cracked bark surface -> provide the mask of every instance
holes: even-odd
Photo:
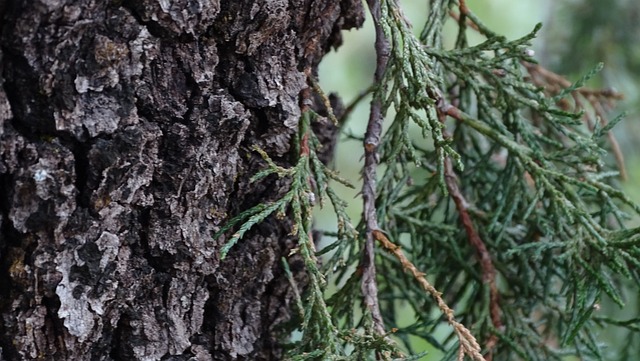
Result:
[[[295,246],[288,221],[272,219],[258,226],[220,262],[219,250],[225,239],[215,240],[211,237],[228,218],[253,205],[273,198],[285,190],[287,182],[273,178],[251,185],[248,179],[265,165],[250,147],[256,144],[284,165],[290,165],[289,143],[300,116],[298,94],[306,85],[304,69],[315,69],[325,52],[340,43],[340,30],[358,26],[363,22],[361,3],[356,0],[280,0],[258,1],[179,0],[175,1],[8,0],[0,4],[0,287],[0,359],[85,360],[273,360],[282,358],[279,329],[290,317],[291,293],[279,261]]]

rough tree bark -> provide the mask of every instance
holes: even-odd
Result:
[[[211,237],[231,215],[281,193],[287,183],[275,178],[251,185],[248,178],[265,165],[250,147],[256,144],[284,165],[290,164],[289,145],[300,115],[299,92],[307,87],[305,71],[314,71],[322,56],[340,41],[340,30],[360,25],[364,18],[359,0],[179,0],[175,1],[9,0],[0,2],[1,45],[0,60],[0,224],[0,359],[91,360],[187,360],[254,360],[281,359],[278,328],[290,318],[290,290],[279,261],[295,246],[286,220],[270,219],[250,234],[221,262],[218,251],[224,242]]]

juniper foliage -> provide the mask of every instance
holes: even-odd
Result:
[[[426,24],[419,36],[414,35],[396,0],[369,0],[378,35],[378,64],[384,64],[384,71],[371,88],[373,104],[389,125],[375,146],[375,168],[382,171],[380,177],[365,182],[374,189],[376,229],[369,226],[366,213],[355,227],[345,210],[347,203],[334,192],[335,182],[350,185],[318,159],[320,144],[310,126],[313,121],[327,121],[305,105],[293,146],[296,159],[292,168],[280,167],[258,148],[267,168],[254,176],[254,182],[272,174],[290,179],[290,191],[273,203],[259,204],[233,218],[215,237],[237,228],[222,250],[223,257],[252,226],[272,215],[291,217],[308,277],[308,286],[299,290],[285,259],[283,265],[296,292],[300,339],[290,344],[288,357],[293,360],[317,360],[418,359],[424,354],[414,348],[416,336],[443,351],[445,360],[563,360],[571,354],[583,360],[601,360],[632,350],[608,350],[600,335],[608,327],[619,327],[638,335],[638,310],[631,310],[631,319],[615,319],[603,313],[601,303],[612,302],[623,308],[640,289],[640,228],[625,228],[631,213],[640,213],[640,208],[616,187],[622,165],[604,162],[607,149],[620,153],[609,131],[622,117],[607,121],[607,109],[620,94],[584,88],[601,65],[573,84],[537,65],[528,49],[540,26],[521,39],[509,40],[491,31],[466,6],[465,1],[431,0]],[[331,203],[339,223],[334,243],[316,251],[312,235],[313,202]],[[376,294],[362,284],[367,236],[377,241],[374,261]],[[454,48],[445,48],[441,38],[446,21],[456,22],[459,32]],[[486,41],[469,47],[466,35],[472,31],[482,34]],[[400,325],[399,316],[408,313],[416,316],[410,325]],[[374,297],[378,305],[365,304],[362,297]],[[309,84],[327,101],[312,77]],[[382,121],[373,115],[370,122]],[[320,267],[317,257],[325,258]],[[327,285],[337,288],[329,293]]]

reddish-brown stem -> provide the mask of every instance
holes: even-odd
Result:
[[[466,0],[459,0],[459,10],[461,14],[465,16],[468,15],[469,11],[469,10],[466,4]]]
[[[445,158],[445,182],[449,193],[455,204],[461,222],[465,230],[470,244],[474,249],[482,271],[482,278],[484,283],[488,284],[489,288],[489,306],[490,316],[492,324],[496,330],[500,330],[503,326],[501,318],[501,311],[499,301],[499,293],[496,280],[496,270],[493,264],[490,253],[476,230],[468,210],[468,203],[459,188],[457,182],[457,177],[453,169],[451,158]],[[449,104],[450,105],[446,105],[441,98],[438,109],[441,122],[444,122],[446,114],[458,120],[462,120],[458,108]],[[486,358],[489,361],[492,359],[492,352],[498,341],[497,335],[493,334],[488,338],[484,348],[489,352]],[[445,137],[451,137],[445,131]]]
[[[480,30],[476,24],[472,21],[470,19],[466,19],[465,23],[466,25],[467,26],[479,32]],[[449,10],[449,14],[452,18],[458,22],[460,22],[461,17],[462,16],[458,14],[451,10]]]
[[[496,280],[496,271],[492,261],[491,256],[485,244],[476,230],[468,210],[468,204],[457,184],[457,178],[454,172],[451,160],[448,157],[445,161],[445,181],[449,192],[455,204],[458,213],[468,238],[469,242],[474,249],[482,270],[482,278],[484,283],[488,284],[490,297],[490,316],[493,326],[498,330],[502,328],[501,313],[499,302],[499,293]],[[495,335],[491,335],[487,341],[485,347],[489,354],[486,359],[491,360],[491,353],[498,340]]]

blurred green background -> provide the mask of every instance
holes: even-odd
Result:
[[[543,29],[532,45],[540,64],[574,81],[601,61],[605,63],[605,69],[587,85],[594,87],[609,87],[624,93],[625,98],[613,112],[612,117],[623,111],[627,112],[627,118],[613,130],[624,153],[629,179],[621,184],[636,201],[640,202],[640,127],[638,121],[640,115],[640,0],[468,0],[467,4],[475,14],[495,31],[512,39],[520,37],[530,32],[537,23],[543,23]],[[325,92],[337,92],[347,105],[371,84],[375,62],[373,29],[371,20],[368,16],[362,29],[343,32],[343,46],[326,56],[320,66],[319,78]],[[353,220],[358,221],[361,210],[361,199],[358,195],[362,162],[362,146],[360,142],[345,139],[347,134],[362,136],[365,130],[368,113],[369,99],[365,99],[355,110],[344,128],[344,132],[337,148],[334,167],[357,186],[355,191],[338,186],[341,196],[350,203],[349,211]],[[428,13],[428,0],[402,0],[401,4],[405,14],[414,26],[415,33],[419,33]],[[331,230],[336,228],[331,209],[319,210],[316,226],[321,229]],[[425,344],[416,344],[416,349],[430,351],[425,360],[439,360],[442,355]],[[452,44],[455,37],[456,26],[451,23],[445,36],[445,44]],[[614,350],[616,342],[622,342],[615,330],[606,335]],[[605,309],[617,312],[622,312],[604,304]],[[471,40],[482,41],[478,35]],[[406,314],[408,321],[414,315]],[[640,224],[637,218],[633,223]]]

